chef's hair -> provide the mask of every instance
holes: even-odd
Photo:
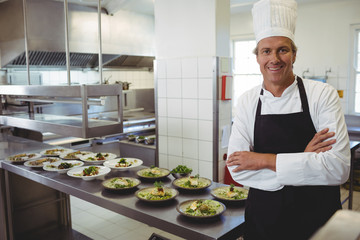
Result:
[[[298,49],[297,48],[297,47],[294,42],[294,40],[293,42],[290,38],[291,46],[291,48],[294,54],[296,54]],[[258,53],[258,49],[259,51],[258,46],[258,45],[257,43],[255,50],[254,48],[253,52],[257,57]]]

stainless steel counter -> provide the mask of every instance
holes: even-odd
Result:
[[[66,194],[72,195],[97,205],[139,221],[187,239],[234,239],[242,234],[242,223],[244,223],[244,204],[239,203],[235,204],[226,204],[227,209],[222,216],[212,219],[192,219],[182,216],[177,212],[176,207],[180,202],[190,199],[203,198],[212,198],[210,194],[210,189],[223,185],[219,183],[213,183],[210,188],[199,192],[188,192],[180,191],[179,195],[176,199],[165,204],[150,204],[139,200],[134,196],[134,192],[118,193],[120,192],[110,192],[104,189],[101,184],[102,180],[86,181],[79,179],[69,177],[69,176],[27,167],[6,162],[2,162],[1,166],[4,170],[46,186]],[[2,135],[0,139],[3,142],[8,142],[8,147],[5,151],[8,155],[20,152],[29,151],[39,151],[45,148],[44,144],[9,136]],[[131,171],[112,171],[105,177],[108,178],[119,176],[136,176],[136,170]],[[168,186],[171,186],[173,178],[169,176],[162,181]],[[143,181],[139,188],[152,186],[152,182]],[[2,155],[2,159],[7,156]]]

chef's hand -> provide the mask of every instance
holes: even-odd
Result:
[[[227,163],[226,161],[227,166],[232,166],[237,165],[237,167],[236,168],[232,170],[232,172],[236,172],[244,170],[257,170],[267,168],[276,171],[276,155],[274,154],[268,154],[258,153],[246,151],[239,151],[231,154],[228,158]]]
[[[334,136],[336,134],[333,132],[329,132],[329,128],[326,128],[316,133],[313,138],[308,144],[304,152],[317,152],[315,153],[325,152],[331,149],[332,147],[331,145],[335,143],[336,141],[336,139],[334,139],[326,140]]]

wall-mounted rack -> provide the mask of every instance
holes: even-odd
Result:
[[[28,112],[9,112],[3,108],[2,104],[0,104],[0,124],[10,126],[43,132],[50,132],[61,135],[85,138],[99,137],[112,134],[123,132],[122,85],[92,85],[70,86],[46,86],[24,85],[5,85],[0,88],[0,97],[10,95],[21,100],[28,103]],[[63,103],[72,103],[74,98],[78,99],[77,103],[82,104],[82,113],[81,117],[34,113],[34,102],[38,102],[39,98],[50,100],[50,98],[61,98]],[[98,103],[105,96],[117,96],[117,121],[113,121],[93,119],[89,119],[88,114],[88,106],[94,104],[94,98],[98,98]]]

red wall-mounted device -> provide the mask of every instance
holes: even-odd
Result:
[[[232,76],[228,76],[224,75],[225,76],[222,76],[221,96],[221,100],[231,100],[232,96],[232,82],[233,78]]]

